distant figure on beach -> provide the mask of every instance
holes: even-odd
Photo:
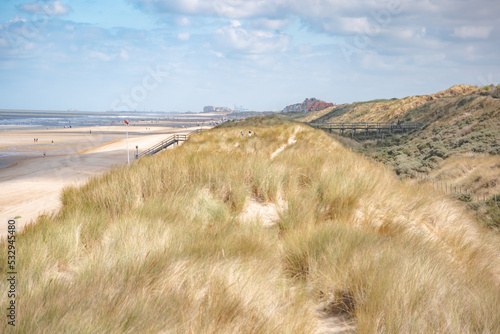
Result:
[[[43,154],[44,158],[46,155],[46,151],[44,149]]]
[[[54,145],[54,142],[53,139],[51,144]]]
[[[252,135],[251,131],[249,131],[248,136],[251,137]]]
[[[241,133],[242,136],[244,136],[243,130]]]
[[[90,135],[92,133],[90,129]]]

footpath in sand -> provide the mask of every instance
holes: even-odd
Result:
[[[10,159],[18,158],[9,162],[10,166],[0,169],[0,237],[6,236],[7,232],[8,220],[19,216],[16,227],[18,232],[27,224],[35,220],[40,214],[51,214],[57,211],[61,206],[60,196],[63,188],[72,185],[82,185],[91,177],[100,175],[107,171],[114,165],[122,165],[127,163],[127,155],[125,131],[125,127],[109,126],[111,127],[24,131],[0,131],[1,152],[14,151]],[[174,129],[166,127],[157,128],[135,127],[130,127],[128,144],[131,164],[135,161],[136,145],[141,151],[156,144],[172,134],[184,134],[199,128],[192,128]],[[39,138],[38,143],[32,143],[35,137]],[[4,163],[8,160],[3,156]],[[45,150],[46,156],[42,156]]]

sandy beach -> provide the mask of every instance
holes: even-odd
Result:
[[[46,129],[0,130],[0,236],[6,236],[8,220],[17,217],[17,228],[22,229],[25,225],[35,221],[39,215],[56,213],[61,205],[60,197],[62,188],[72,185],[82,185],[91,177],[102,174],[107,171],[114,165],[122,165],[127,163],[126,125],[110,126]],[[175,128],[167,123],[161,124],[142,124],[138,122],[128,127],[128,144],[131,164],[135,162],[136,146],[142,151],[156,144],[172,134],[184,134],[200,128],[200,126]]]

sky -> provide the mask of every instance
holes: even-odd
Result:
[[[388,98],[435,93],[457,84],[485,85],[500,82],[500,1],[496,0],[310,0],[49,0],[36,2],[23,0],[1,0],[0,5],[0,109],[114,111],[153,110],[158,111],[199,112],[207,105],[262,111],[282,110],[286,105],[302,102],[306,98],[314,97],[337,104],[381,98]]]

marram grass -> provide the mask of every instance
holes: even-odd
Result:
[[[256,119],[194,135],[181,147],[144,159],[129,167],[117,168],[79,188],[68,188],[62,193],[63,208],[57,215],[41,218],[17,237],[18,259],[18,302],[16,328],[7,325],[5,319],[0,325],[2,333],[311,333],[321,327],[318,311],[333,316],[340,314],[351,317],[358,333],[500,333],[500,250],[498,237],[483,230],[461,209],[431,188],[400,182],[385,168],[347,150],[324,133],[297,123],[266,125],[266,120]],[[257,212],[254,219],[244,221],[239,217],[250,200],[266,205],[271,203],[280,208],[274,226],[266,226]],[[7,244],[3,241],[0,253],[1,291],[6,291]],[[1,293],[0,302],[5,311],[8,300],[6,293]],[[247,137],[248,131],[256,132],[256,136]]]

